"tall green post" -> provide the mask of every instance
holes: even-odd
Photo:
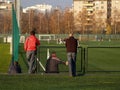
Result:
[[[18,63],[19,55],[19,38],[20,40],[19,32],[19,28],[16,16],[16,12],[14,8],[14,5],[12,5],[12,58],[9,69],[8,73],[11,74],[17,73],[21,73],[21,69]]]
[[[20,39],[19,33],[19,29],[17,20],[16,16],[16,12],[14,8],[14,5],[12,5],[12,28],[13,26],[12,35],[12,55],[13,59],[12,57],[13,61],[18,61],[18,57],[19,43],[19,37]]]

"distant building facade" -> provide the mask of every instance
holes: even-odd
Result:
[[[12,13],[11,15],[12,7],[12,2],[11,2],[8,0],[0,0],[0,33],[4,33],[5,35],[6,32],[10,32],[11,31],[7,31],[11,29],[10,26],[11,28],[11,19],[12,15],[11,17]]]
[[[12,8],[12,2],[11,2],[8,0],[0,0],[0,10],[11,10]]]
[[[119,13],[120,7],[120,1],[118,0],[74,0],[74,8],[73,6],[74,10],[75,24],[78,29],[81,27],[78,27],[82,25],[81,24],[79,20],[78,19],[79,13],[83,13],[83,15],[85,15],[83,11],[83,10],[87,12],[85,12],[86,14],[86,19],[83,19],[87,22],[84,25],[84,29],[86,30],[90,30],[90,31],[94,29],[95,21],[95,19],[99,19],[100,21],[100,18],[103,25],[102,29],[103,28],[106,27],[106,23],[109,23],[110,25],[113,23],[110,23],[114,20],[112,19],[115,19],[119,21],[120,15],[119,16],[120,11]]]
[[[47,12],[45,11],[50,12],[52,8],[52,5],[44,4],[41,4],[37,5],[29,7],[23,9],[24,14],[25,13],[30,10],[35,10],[35,11],[44,13]]]

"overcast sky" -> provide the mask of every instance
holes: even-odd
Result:
[[[26,7],[38,4],[49,4],[55,6],[53,7],[58,6],[59,6],[63,8],[67,7],[71,7],[73,2],[73,0],[21,0],[21,5],[22,7]]]

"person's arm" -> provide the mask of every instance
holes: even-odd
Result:
[[[66,65],[66,62],[65,62],[61,60],[60,63]]]
[[[59,64],[63,64],[66,65],[66,62],[61,60],[62,59],[57,58]]]
[[[27,51],[28,46],[28,42],[29,38],[28,37],[25,41],[24,46],[24,50]]]
[[[36,42],[37,46],[40,45],[40,41],[36,38]]]
[[[61,61],[61,63],[67,66],[68,65],[68,61],[64,62],[66,61]]]

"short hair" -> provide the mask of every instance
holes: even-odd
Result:
[[[51,54],[51,56],[56,56],[56,52],[54,50]]]
[[[35,31],[33,29],[31,32],[30,30],[30,35],[35,35]]]
[[[51,54],[56,54],[55,50],[54,52],[53,50]]]

